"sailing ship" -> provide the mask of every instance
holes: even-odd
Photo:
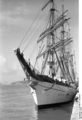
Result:
[[[36,56],[36,63],[39,59],[43,58],[43,62],[41,59],[40,65],[43,65],[41,66],[41,70],[37,70],[34,65],[33,67],[30,62],[25,59],[24,56],[23,52],[21,52],[20,48],[15,49],[15,53],[25,73],[26,77],[28,81],[28,86],[30,87],[32,95],[37,106],[40,107],[50,106],[54,104],[65,103],[73,100],[77,92],[77,88],[75,72],[73,59],[74,57],[69,46],[73,41],[71,37],[70,36],[69,31],[66,31],[65,29],[68,24],[70,18],[67,17],[68,10],[64,10],[64,5],[62,5],[62,13],[58,16],[56,18],[55,14],[58,10],[56,9],[54,4],[54,0],[49,0],[44,6],[42,9],[42,12],[50,3],[50,8],[49,10],[50,14],[49,19],[49,23],[46,29],[40,34],[38,39],[37,41],[37,45],[40,44],[44,45],[43,44],[45,41],[46,45],[45,49],[43,52],[43,47],[40,47],[40,50],[38,56]],[[60,38],[58,38],[56,34],[57,32],[58,31],[59,31],[58,34],[60,34]],[[41,63],[42,61],[42,64]]]

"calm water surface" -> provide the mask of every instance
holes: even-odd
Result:
[[[68,104],[60,105],[56,106],[53,108],[41,110],[37,111],[36,107],[35,107],[33,99],[30,93],[30,91],[28,87],[24,84],[14,84],[12,85],[8,85],[0,86],[0,120],[77,120],[79,119],[78,112],[79,106],[78,102],[74,102],[74,103],[72,102]]]

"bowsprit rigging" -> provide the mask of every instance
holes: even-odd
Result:
[[[38,31],[39,29],[40,28],[41,28],[40,33],[42,29],[43,30],[46,26],[47,23],[42,23],[45,25],[41,26],[41,24],[40,20],[42,20],[43,22],[43,20],[47,21],[49,15],[44,16],[44,14],[43,16],[41,10],[39,10],[36,15],[31,24],[28,29],[28,27],[27,25],[28,30],[27,28],[26,32],[24,34],[23,38],[22,38],[18,47],[18,48],[23,47],[22,53],[23,52],[28,48],[28,47],[31,43],[32,41],[33,43],[32,39],[33,41],[35,37],[36,40],[37,36],[36,38],[37,32],[40,32]]]
[[[70,19],[67,14],[69,10],[65,10],[64,5],[63,3],[62,8],[62,13],[61,11],[59,15],[59,10],[56,9],[54,2],[54,0],[49,0],[42,8],[42,13],[45,9],[47,10],[48,9],[49,13],[47,18],[49,19],[47,25],[43,31],[43,29],[45,25],[42,21],[41,23],[43,24],[41,26],[40,24],[36,26],[38,31],[39,32],[35,32],[34,29],[32,33],[31,31],[31,36],[29,41],[24,48],[22,53],[19,47],[15,50],[15,53],[24,71],[29,82],[29,85],[31,89],[34,99],[37,98],[37,103],[35,99],[35,103],[36,102],[38,106],[42,106],[57,103],[61,103],[70,101],[73,99],[77,92],[77,84],[76,80],[74,67],[73,62],[73,56],[71,52],[71,48],[69,51],[68,46],[73,42],[72,38],[69,33],[70,32],[69,27],[69,21]],[[35,37],[34,38],[35,34],[34,33],[39,36],[36,42],[39,47],[39,51],[37,57],[36,55],[36,60],[33,66],[32,67],[31,62],[26,60],[23,53],[26,49],[29,44],[34,43]],[[37,62],[38,60],[39,66],[40,69],[37,70],[36,66]],[[43,19],[39,20],[39,22]],[[35,53],[33,50],[33,54]],[[36,24],[35,25],[38,23],[36,22],[35,21]],[[38,30],[41,29],[41,31]],[[50,6],[49,8],[47,7]],[[23,40],[21,43],[22,44]],[[63,90],[63,94],[62,92]]]

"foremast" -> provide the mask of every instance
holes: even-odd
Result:
[[[49,49],[45,55],[44,61],[42,67],[41,74],[44,74],[44,71],[47,63],[49,65],[51,77],[53,78],[55,74],[55,69],[53,67],[55,61],[54,60],[54,51],[51,49],[50,48],[54,43],[55,45],[54,32],[55,31],[51,31],[47,36],[47,42],[46,49]],[[51,6],[50,11],[49,24],[49,28],[53,26],[55,21],[54,17],[55,19],[55,11],[56,9],[54,7],[54,1],[53,0],[49,0],[47,4],[44,6],[42,10],[45,9],[45,8],[50,2]],[[45,35],[45,33],[42,34]]]

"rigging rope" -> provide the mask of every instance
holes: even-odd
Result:
[[[28,39],[29,39],[29,40],[25,46],[22,51],[24,52],[27,48],[28,45],[29,47],[29,44],[35,40],[33,39],[33,41],[30,41],[32,40],[30,39],[35,37],[32,37],[36,34],[34,33],[37,32],[37,28],[38,29],[40,25],[39,24],[36,28],[36,30],[34,29],[31,30],[34,32],[30,32]]]
[[[39,33],[39,27],[40,29],[44,29],[45,27],[45,22],[43,26],[41,26],[40,19],[42,19],[42,16],[38,16],[41,17],[37,20],[40,20],[38,22],[40,23],[37,23],[34,25],[38,27],[36,27],[36,31],[34,26],[34,30],[33,28],[31,32],[30,31],[31,36],[30,34],[28,39],[29,39],[29,40],[23,50],[23,53],[26,49],[28,45],[29,47],[29,43],[33,42],[32,43],[34,42],[30,40],[30,39],[35,37],[35,36],[38,37],[37,35],[37,31]],[[43,30],[40,31],[41,32]],[[39,25],[37,25],[37,24],[38,24]],[[44,25],[44,28],[43,27]],[[41,28],[41,27],[42,27],[43,28]],[[32,31],[33,31],[33,32],[32,33]],[[33,39],[33,40],[34,40],[35,39]]]
[[[25,33],[24,36],[21,41],[19,45],[19,48],[21,46],[26,36],[31,29],[36,20],[39,15],[39,11],[37,15],[35,18],[32,22],[30,26]]]
[[[31,29],[33,25],[37,19],[40,13],[38,13],[42,10],[40,9],[37,13],[37,14],[29,27],[26,31],[23,37],[20,42],[19,46],[17,47],[20,47],[24,41],[26,36]],[[42,6],[44,3],[41,5]],[[27,25],[27,27],[28,27],[28,26]]]
[[[43,40],[41,44],[41,46],[40,44],[38,55],[37,56],[39,56],[42,51],[44,47],[45,46],[42,47]],[[36,58],[36,62],[35,60],[34,68],[35,68],[37,61],[37,57]]]

